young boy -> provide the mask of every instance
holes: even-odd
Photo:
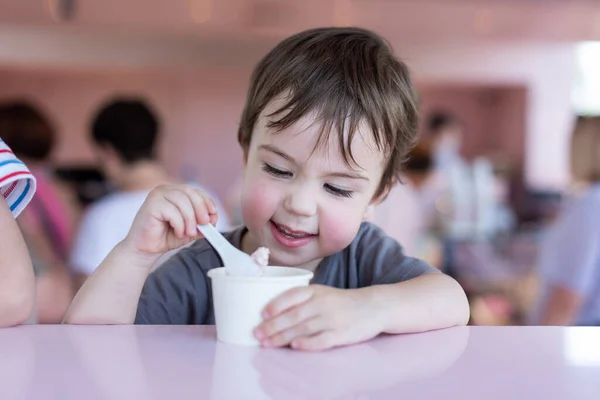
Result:
[[[16,158],[8,146],[0,138],[0,327],[17,325],[27,321],[32,312],[35,298],[35,278],[31,260],[25,243],[15,219],[27,205],[35,193],[36,183],[34,178],[24,164]]]
[[[321,349],[368,340],[381,333],[415,332],[466,324],[470,313],[464,292],[456,282],[425,263],[405,256],[401,246],[375,226],[362,222],[396,182],[406,154],[415,140],[418,116],[416,100],[406,66],[395,59],[388,44],[372,32],[355,28],[322,28],[299,33],[281,42],[259,63],[253,75],[238,134],[244,154],[244,183],[242,191],[242,211],[246,226],[226,235],[233,245],[250,254],[261,245],[271,249],[270,265],[294,266],[315,271],[313,285],[285,293],[265,308],[263,322],[254,333],[265,347],[291,346],[297,349]],[[127,237],[113,250],[76,296],[65,319],[67,323],[119,324],[214,324],[208,269],[222,266],[219,257],[204,239],[178,253],[148,277],[151,266],[160,254],[197,238],[196,223],[217,223],[216,207],[210,198],[188,186],[164,186],[152,191],[137,216]]]

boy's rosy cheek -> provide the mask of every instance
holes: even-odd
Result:
[[[349,245],[355,237],[360,225],[360,219],[356,218],[353,213],[338,209],[336,212],[321,213],[319,219],[320,239],[322,244],[329,251],[337,252],[343,249]]]
[[[248,225],[256,222],[263,223],[272,217],[276,210],[277,204],[277,192],[271,189],[266,185],[257,184],[246,188],[242,196],[242,211],[244,219]]]

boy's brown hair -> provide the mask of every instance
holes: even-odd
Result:
[[[418,125],[418,108],[416,95],[406,65],[394,57],[391,46],[375,33],[361,28],[319,28],[305,31],[287,38],[270,51],[258,64],[253,73],[238,132],[238,141],[245,152],[249,148],[254,127],[261,113],[270,101],[281,95],[287,95],[287,103],[266,117],[280,116],[269,122],[268,127],[280,131],[290,126],[310,112],[316,111],[323,128],[316,147],[328,143],[329,136],[335,129],[347,165],[355,164],[350,145],[360,123],[365,122],[372,131],[378,150],[383,152],[387,157],[385,169],[375,196],[384,195],[388,188],[398,181],[406,156],[416,141]]]

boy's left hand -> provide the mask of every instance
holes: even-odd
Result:
[[[291,345],[293,349],[310,350],[321,350],[337,346],[353,344],[371,339],[383,331],[379,316],[379,310],[373,307],[367,291],[361,289],[353,290],[345,290],[319,285],[309,285],[311,286],[292,289],[275,299],[264,309],[263,314],[264,321],[255,329],[255,335],[264,347],[279,347]]]

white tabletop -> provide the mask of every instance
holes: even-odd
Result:
[[[600,328],[465,327],[420,334],[381,337],[367,343],[319,353],[303,353],[287,349],[269,350],[222,344],[216,341],[214,328],[197,326],[24,326],[0,330],[0,399],[298,399],[596,399],[600,398]]]

